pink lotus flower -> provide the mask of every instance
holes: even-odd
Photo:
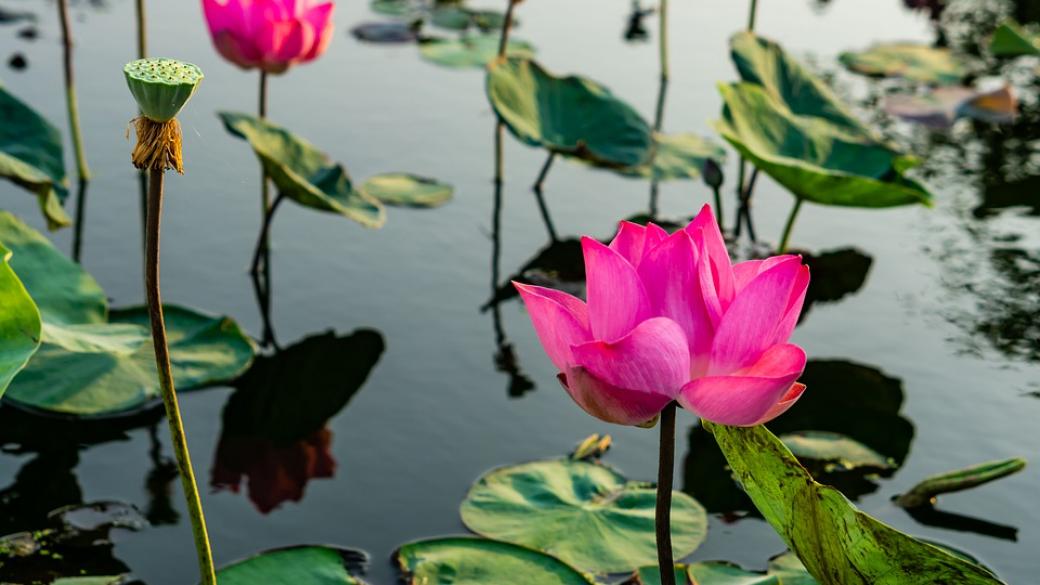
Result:
[[[322,54],[331,40],[333,31],[332,18],[334,7],[332,2],[317,3],[312,0],[203,0],[204,12],[214,44],[223,57],[245,69],[259,68],[268,73],[280,73],[297,63],[309,62]]]
[[[515,283],[530,314],[535,329],[550,359],[560,371],[559,379],[572,398],[588,413],[607,422],[634,425],[648,424],[673,400],[708,421],[735,426],[750,426],[767,422],[790,408],[806,388],[797,382],[807,359],[802,349],[787,342],[799,318],[810,276],[799,256],[779,256],[732,265],[723,238],[707,205],[687,227],[670,235],[652,222],[645,227],[624,221],[609,247],[587,236],[582,239],[586,270],[587,303],[557,290]]]

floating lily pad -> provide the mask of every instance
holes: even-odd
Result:
[[[806,460],[825,464],[829,472],[838,469],[846,470],[859,469],[880,471],[893,469],[895,465],[892,461],[866,446],[840,433],[821,431],[800,431],[781,435],[779,439],[801,460]]]
[[[423,58],[438,65],[455,68],[483,68],[497,56],[500,42],[500,36],[496,34],[483,34],[467,36],[455,39],[441,38],[427,38],[422,40],[420,44],[420,53]],[[519,57],[533,57],[535,51],[534,46],[525,41],[517,39],[509,39],[507,46],[507,55]]]
[[[11,385],[4,399],[39,410],[79,416],[113,415],[136,411],[158,402],[160,392],[151,342],[142,344],[132,353],[102,349],[74,351],[45,339],[38,352]],[[174,378],[178,391],[192,390],[235,378],[247,369],[254,355],[254,346],[233,320],[226,317],[213,317],[173,305],[164,305]],[[149,336],[147,309],[143,307],[112,311],[111,322],[125,331],[131,325],[138,335]]]
[[[115,575],[111,576],[95,576],[73,577],[67,577],[59,578],[52,582],[52,585],[119,585],[124,582],[125,575]]]
[[[720,165],[725,161],[726,151],[722,146],[711,140],[692,133],[682,133],[674,134],[654,133],[655,148],[652,162],[635,167],[622,167],[615,170],[622,175],[639,177],[661,181],[683,179],[695,179],[699,177],[708,160],[713,160]]]
[[[388,173],[371,177],[364,182],[359,190],[364,194],[389,206],[428,208],[439,206],[451,200],[454,190],[452,186],[433,179],[406,173]]]
[[[229,565],[217,571],[219,585],[291,584],[296,585],[364,585],[354,574],[362,568],[367,558],[362,552],[325,546],[299,546],[272,550]]]
[[[993,36],[990,43],[990,50],[995,56],[1006,57],[1014,57],[1027,55],[1034,56],[1040,55],[1040,35],[1031,34],[1022,29],[1018,23],[1012,22],[1007,22],[998,27]]]
[[[146,308],[140,307],[108,312],[106,296],[92,277],[57,251],[44,237],[8,213],[0,211],[0,241],[13,252],[11,264],[23,278],[27,292],[36,298],[42,317],[42,343],[39,350],[10,385],[4,400],[39,410],[83,416],[116,414],[145,407],[158,399],[159,391]],[[235,378],[250,365],[255,351],[252,343],[231,319],[206,316],[189,309],[166,304],[165,309],[175,381],[179,390],[187,390]]]
[[[380,203],[354,189],[350,178],[342,165],[332,163],[328,157],[314,146],[281,127],[246,114],[224,112],[218,114],[230,133],[248,141],[260,160],[268,177],[274,182],[280,193],[302,205],[317,210],[340,214],[367,227],[381,227],[385,221],[385,211]]]
[[[968,585],[997,585],[1001,582],[983,567],[957,557],[937,547],[897,531],[858,510],[836,489],[817,483],[783,444],[764,427],[738,428],[702,423],[713,433],[737,478],[764,517],[793,551],[797,552],[808,572],[822,582],[849,585],[901,585],[907,583],[922,585],[939,585],[953,583]]]
[[[96,280],[63,254],[57,251],[48,239],[8,212],[0,211],[0,242],[15,252],[11,264],[38,306],[44,321],[54,324],[104,323],[107,319],[107,297]]]
[[[796,556],[791,553],[785,553],[770,560],[768,570],[764,572],[746,570],[733,563],[718,561],[699,562],[688,565],[676,565],[676,584],[687,585],[819,585],[808,573]],[[648,566],[638,570],[631,580],[626,581],[624,585],[660,585],[660,572],[657,566]]]
[[[68,194],[61,134],[57,129],[26,104],[9,93],[0,85],[0,176],[34,193],[38,198],[40,206],[50,228],[54,229],[72,224],[62,206]]]
[[[885,144],[853,116],[827,86],[774,43],[749,33],[739,33],[731,39],[732,56],[744,82],[720,85],[725,106],[722,119],[716,123],[716,130],[744,156],[799,198],[821,204],[860,207],[885,207],[917,203],[930,204],[931,196],[922,185],[903,175],[919,161]]]
[[[630,481],[608,465],[559,458],[494,469],[481,477],[470,490],[461,507],[462,520],[469,529],[484,536],[518,544],[547,552],[580,569],[600,573],[632,571],[657,559],[654,517],[656,490],[644,483]],[[677,559],[689,554],[699,546],[706,536],[707,516],[700,504],[687,495],[675,492],[671,514],[673,551]]]
[[[876,45],[863,52],[847,52],[840,55],[839,59],[848,69],[861,74],[876,77],[899,77],[919,82],[943,85],[953,85],[958,83],[965,77],[967,70],[963,63],[955,57],[950,49],[933,47],[911,43],[889,43]]]
[[[433,25],[444,29],[458,31],[466,31],[473,23],[473,19],[469,10],[459,5],[448,5],[435,7],[430,20]]]
[[[503,60],[495,60],[488,66],[487,93],[491,104],[499,118],[516,137],[525,143],[606,166],[632,167],[646,164],[653,151],[652,129],[636,110],[611,94],[609,90],[594,81],[576,76],[556,77],[529,58],[513,56]]]
[[[351,29],[351,34],[360,41],[376,44],[402,44],[414,42],[418,37],[418,32],[415,26],[409,23],[393,22],[370,22],[357,25]]]
[[[40,345],[42,330],[40,313],[25,287],[9,264],[12,253],[0,242],[0,305],[3,309],[0,313],[0,397],[3,396],[9,384],[28,362]]]
[[[405,16],[417,11],[421,10],[421,4],[415,0],[372,0],[369,5],[372,11],[381,14],[392,16]]]
[[[503,542],[474,538],[456,537],[425,540],[403,545],[393,556],[404,575],[404,581],[410,585],[595,585],[592,580],[558,559],[531,549]]]

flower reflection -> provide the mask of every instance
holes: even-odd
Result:
[[[333,434],[328,428],[328,421],[342,411],[363,385],[386,347],[382,335],[374,330],[359,330],[347,336],[338,336],[332,332],[311,336],[283,350],[258,358],[249,371],[235,384],[237,389],[228,401],[223,414],[223,426],[211,473],[210,484],[214,489],[240,493],[244,488],[249,498],[262,514],[270,513],[284,503],[301,501],[310,480],[332,478],[338,468],[331,451]]]
[[[324,427],[297,441],[283,445],[270,439],[246,436],[222,436],[217,449],[211,484],[216,490],[227,489],[237,494],[246,483],[249,498],[261,513],[267,514],[286,502],[300,502],[310,479],[333,478],[337,466],[331,452],[332,433]]]

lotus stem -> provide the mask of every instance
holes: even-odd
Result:
[[[720,187],[712,187],[713,191],[715,207],[715,212],[720,231],[724,231],[723,224],[723,206]]]
[[[267,250],[267,243],[271,224],[276,211],[279,206],[284,199],[284,195],[280,193],[274,200],[270,208],[265,212],[260,234],[255,248],[250,271],[254,275],[259,274],[263,258]]]
[[[266,224],[272,206],[269,180],[263,167],[261,164],[261,216]],[[260,73],[258,99],[258,117],[262,120],[267,119],[268,73],[261,69]],[[259,244],[258,252],[266,262],[270,246],[267,236],[267,230],[263,228],[261,234],[262,240]],[[252,270],[255,275],[259,265],[255,255]]]
[[[662,130],[664,113],[668,86],[667,67],[667,62],[662,60],[662,74],[660,80],[658,94],[655,107],[654,128],[654,136]],[[650,218],[656,218],[658,211],[659,187],[659,179],[654,169],[654,163],[656,159],[656,148],[650,157],[651,173],[651,180],[648,210]]]
[[[62,33],[64,56],[64,77],[66,89],[66,97],[70,129],[76,159],[78,176],[81,181],[88,180],[92,177],[86,160],[81,131],[77,95],[74,82],[73,57],[73,42],[69,20],[68,0],[58,0],[58,6],[59,16]]]
[[[670,519],[673,480],[676,406],[675,402],[671,402],[661,413],[660,422],[660,439],[657,490],[655,516],[656,539],[661,585],[675,585],[674,564],[671,540]]]
[[[145,0],[136,0],[137,35],[138,58],[145,58],[147,55],[147,39],[146,16],[146,11]]]
[[[668,38],[668,0],[659,0],[659,4],[658,8],[659,14],[659,45],[660,67],[660,75],[663,83],[669,78]]]
[[[500,39],[498,51],[498,59],[505,59],[507,52],[509,35],[513,25],[514,19],[514,11],[516,6],[522,0],[509,0],[507,10],[504,18],[500,35]]]
[[[797,197],[795,203],[787,220],[777,251],[778,254],[782,254],[786,251],[791,233],[797,216],[804,199]]]
[[[146,234],[146,259],[145,284],[154,349],[162,397],[173,444],[173,449],[192,526],[201,577],[203,585],[216,585],[215,569],[200,496],[194,474],[173,380],[160,289],[160,229],[163,198],[164,168],[149,168],[149,183]]]
[[[750,0],[749,14],[747,28],[748,32],[754,32],[755,28],[756,19],[757,11],[757,0]]]
[[[550,152],[541,170],[535,183],[532,188],[544,223],[551,239],[554,242],[558,241],[557,233],[554,226],[546,203],[544,198],[543,189],[544,182],[548,173],[556,157],[556,152]]]

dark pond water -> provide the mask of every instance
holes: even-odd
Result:
[[[204,501],[218,562],[224,563],[266,548],[301,543],[331,543],[368,550],[372,583],[396,582],[388,557],[399,544],[422,537],[464,532],[456,509],[472,480],[491,466],[561,454],[590,432],[610,432],[617,442],[609,459],[633,477],[650,479],[655,472],[656,433],[605,425],[583,414],[560,389],[518,301],[501,303],[499,324],[483,307],[491,292],[494,119],[484,96],[482,71],[443,69],[420,60],[415,48],[362,45],[346,32],[356,23],[376,18],[360,0],[339,3],[336,36],[326,57],[271,80],[270,116],[342,160],[356,178],[400,169],[438,177],[456,185],[456,201],[435,211],[391,210],[384,230],[368,231],[342,218],[286,205],[275,223],[271,319],[283,348],[331,330],[342,336],[365,328],[355,342],[384,351],[364,385],[326,426],[294,451],[258,457],[258,448],[217,446],[241,421],[222,416],[233,389],[219,388],[186,395],[182,402],[199,481],[207,486],[246,470],[240,491],[209,489]],[[1040,247],[1036,198],[1040,170],[1003,150],[1001,135],[976,144],[971,135],[932,147],[936,207],[871,211],[805,206],[792,243],[815,253],[855,249],[832,257],[829,271],[839,280],[870,265],[863,287],[836,300],[817,302],[794,336],[812,358],[810,392],[903,395],[902,412],[914,429],[904,465],[893,477],[858,491],[861,508],[903,530],[971,552],[1012,583],[1032,583],[1040,571],[1040,466],[978,490],[942,498],[939,514],[918,522],[888,500],[926,475],[986,460],[1021,455],[1040,463],[1040,335],[1034,318],[1040,306]],[[227,135],[214,112],[255,109],[257,78],[222,61],[211,47],[197,1],[150,1],[152,52],[198,63],[208,77],[183,117],[188,174],[169,178],[164,238],[164,294],[170,301],[232,316],[256,336],[263,328],[247,267],[259,220],[257,163],[244,143]],[[112,426],[108,436],[82,437],[34,423],[33,433],[56,433],[45,448],[23,449],[7,435],[0,459],[0,534],[34,526],[49,509],[80,502],[122,500],[145,510],[156,525],[138,532],[116,532],[113,555],[150,585],[191,583],[196,575],[189,526],[170,469],[166,431],[144,423],[124,432]],[[123,131],[135,111],[120,69],[134,54],[133,2],[115,0],[74,6],[79,90],[89,160],[95,172],[85,213],[82,261],[119,306],[141,302],[139,196]],[[651,117],[658,87],[656,44],[623,41],[630,5],[626,0],[532,1],[522,4],[517,35],[537,45],[541,62],[557,72],[578,72],[599,80]],[[757,28],[825,71],[837,71],[836,54],[883,40],[933,40],[931,23],[898,1],[761,2]],[[673,72],[664,129],[708,133],[721,108],[715,82],[735,78],[726,38],[745,23],[746,5],[730,0],[672,2]],[[586,233],[607,238],[618,220],[647,210],[648,184],[560,162],[547,180],[546,197],[560,238]],[[18,34],[23,25],[0,25],[0,57],[23,55],[28,67],[0,72],[6,86],[64,129],[60,40],[53,1],[1,0],[0,7],[37,13],[37,39]],[[530,189],[544,155],[507,138],[501,231],[502,279],[515,272],[548,244],[546,232]],[[784,546],[761,519],[714,515],[708,540],[694,556],[760,566]],[[693,416],[681,414],[677,484],[720,512],[709,492]],[[793,199],[765,177],[756,191],[755,224],[761,238],[775,242]],[[328,378],[363,376],[344,359],[340,371],[310,372],[302,358],[278,373],[259,372],[286,394]],[[710,197],[701,183],[664,183],[659,197],[662,216],[689,216]],[[2,182],[1,205],[43,229],[33,199]],[[287,471],[306,459],[315,478],[298,493]],[[899,420],[877,419],[875,432],[909,437]],[[336,352],[326,338],[313,340],[297,352]],[[71,249],[71,229],[52,235],[61,250]],[[864,95],[863,83],[840,75],[852,95]],[[728,197],[737,165],[732,155],[726,168]],[[503,344],[512,350],[512,360],[499,360]],[[834,419],[857,421],[857,413],[845,412]],[[1036,125],[1016,129],[1034,139]]]

